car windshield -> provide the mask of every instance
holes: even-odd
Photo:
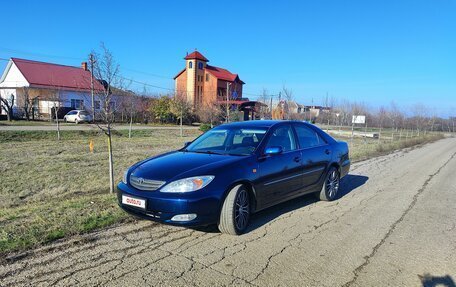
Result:
[[[207,132],[197,139],[184,149],[189,152],[204,153],[223,154],[230,155],[249,155],[253,153],[266,133],[267,129],[263,128],[229,128],[225,129],[221,128],[217,128]]]

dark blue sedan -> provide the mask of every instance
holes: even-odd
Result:
[[[180,150],[167,153],[138,162],[125,172],[123,180],[118,186],[118,203],[125,211],[141,217],[169,224],[185,226],[196,226],[217,224],[221,232],[232,234],[240,234],[246,229],[251,214],[276,204],[310,193],[316,193],[321,200],[333,200],[337,197],[340,179],[348,173],[350,165],[347,143],[337,141],[314,125],[295,121],[247,121],[222,125],[208,131]]]

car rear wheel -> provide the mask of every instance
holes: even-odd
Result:
[[[334,167],[331,167],[326,176],[325,181],[319,194],[318,193],[319,197],[320,200],[329,201],[336,199],[338,192],[340,184],[340,175],[338,169]]]
[[[231,189],[226,198],[224,202],[221,210],[220,219],[218,226],[219,230],[223,233],[234,235],[242,234],[248,225],[250,217],[250,205],[249,194],[247,188],[243,185],[238,185]]]
[[[78,124],[79,122],[76,118],[75,120],[75,124]]]

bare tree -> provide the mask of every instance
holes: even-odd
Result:
[[[60,90],[58,88],[57,90],[50,94],[49,99],[52,103],[53,107],[52,108],[54,114],[54,118],[56,125],[57,138],[58,142],[61,138],[60,129],[59,119],[58,116],[60,108],[63,102]],[[51,119],[52,117],[52,111],[51,113]]]
[[[114,117],[117,106],[116,105],[116,99],[112,92],[113,88],[121,90],[123,82],[121,76],[120,78],[119,66],[116,62],[111,52],[107,49],[103,43],[101,45],[101,54],[94,53],[96,60],[93,68],[95,77],[103,84],[104,89],[95,91],[102,104],[101,110],[99,113],[99,117],[102,121],[96,125],[103,131],[107,138],[109,168],[110,188],[110,192],[114,193],[114,166],[113,161],[112,138],[112,125],[114,121]]]
[[[412,112],[414,120],[416,131],[417,129],[417,135],[420,136],[425,127],[424,126],[426,115],[426,107],[423,105],[419,103],[412,107]]]
[[[188,118],[191,113],[191,106],[187,100],[187,98],[186,93],[182,92],[183,93],[176,93],[173,98],[171,102],[170,109],[172,114],[179,120],[180,131],[180,135],[182,138],[183,134],[183,122],[185,118]]]
[[[18,95],[18,101],[21,105],[25,116],[27,121],[29,121],[32,114],[33,104],[30,94],[30,90],[29,87],[25,86],[21,88],[20,87],[20,92]]]
[[[266,106],[261,105],[258,109],[258,114],[261,119],[266,118],[271,118],[272,104],[271,98],[272,97],[268,96],[268,92],[267,90],[263,88],[261,95],[259,96],[257,100],[262,103],[266,105]]]
[[[6,90],[0,89],[0,99],[1,109],[2,109],[6,112],[8,121],[12,121],[14,118],[14,104],[15,98],[14,94],[11,93],[9,96]]]
[[[222,117],[222,108],[217,103],[215,100],[208,100],[203,103],[203,105],[196,110],[196,114],[200,121],[204,123],[209,123],[211,127],[211,129],[214,125],[214,122],[219,122]]]
[[[289,114],[291,113],[289,107],[290,104],[294,99],[292,90],[288,88],[284,85],[282,89],[283,94],[287,104],[285,108],[285,115],[287,120],[289,120],[291,115]]]

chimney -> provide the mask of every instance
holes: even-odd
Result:
[[[87,62],[82,62],[81,64],[81,68],[86,71],[88,71],[88,66]]]

